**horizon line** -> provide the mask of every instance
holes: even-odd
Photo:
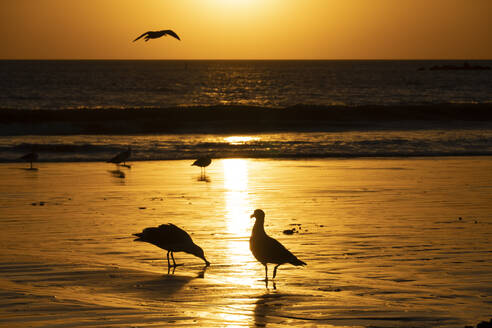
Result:
[[[149,59],[141,58],[139,59],[133,58],[62,58],[0,58],[0,61],[491,61],[492,58],[374,58],[370,59],[364,58],[338,59],[330,58],[332,59],[324,59],[320,58],[316,59],[298,58],[285,59],[279,58],[274,59],[262,58],[250,59],[242,58],[244,59],[236,58],[217,58],[213,59],[209,58],[207,59],[203,58],[191,59],[174,58],[162,59]]]

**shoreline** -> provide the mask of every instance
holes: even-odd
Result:
[[[273,157],[268,155],[262,156],[260,155],[255,157],[247,156],[214,157],[213,160],[229,160],[233,159],[254,160],[287,161],[291,160],[295,161],[326,160],[370,160],[374,159],[379,160],[397,160],[428,159],[432,158],[437,160],[441,159],[464,158],[468,157],[475,158],[488,158],[492,156],[492,153],[471,153],[455,154],[420,154],[394,155],[394,154],[386,156],[378,154],[373,155],[369,154],[365,155],[334,155],[330,156],[326,155],[280,155]],[[47,160],[40,159],[33,163],[65,164],[74,163],[105,163],[108,165],[116,165],[117,168],[122,166],[112,163],[108,163],[106,159],[94,160],[80,160],[76,159],[72,160]],[[127,163],[159,162],[192,160],[196,160],[196,156],[183,156],[185,157],[173,158],[136,159],[129,159]],[[0,164],[8,164],[21,163],[26,164],[26,162],[18,159],[14,160],[0,160]]]

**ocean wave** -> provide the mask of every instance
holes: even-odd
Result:
[[[176,135],[104,135],[48,136],[18,136],[0,137],[0,162],[18,162],[23,154],[32,151],[39,152],[39,161],[53,162],[62,161],[105,161],[131,146],[132,152],[131,161],[191,159],[206,155],[215,158],[312,158],[357,157],[398,157],[421,156],[492,156],[492,128],[486,129],[382,131],[308,132],[297,132],[243,135],[239,136],[204,134]]]
[[[0,109],[0,130],[2,135],[20,135],[37,134],[42,135],[65,134],[122,134],[155,133],[231,133],[289,131],[322,131],[368,129],[418,129],[434,125],[455,127],[472,122],[481,122],[486,125],[492,123],[492,104],[453,104],[406,106],[325,106],[300,104],[291,107],[279,108],[244,106],[214,106],[159,108],[109,108],[90,110],[84,109],[74,110],[34,110]]]

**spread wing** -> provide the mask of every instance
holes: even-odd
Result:
[[[148,34],[150,32],[146,32],[142,34],[134,40],[132,41],[134,42],[138,40]]]
[[[161,31],[164,33],[165,36],[166,34],[171,36],[179,40],[180,40],[180,38],[174,31],[170,30],[165,30]]]

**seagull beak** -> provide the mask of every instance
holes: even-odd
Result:
[[[253,214],[251,214],[250,218],[256,217],[255,216],[254,212]]]

